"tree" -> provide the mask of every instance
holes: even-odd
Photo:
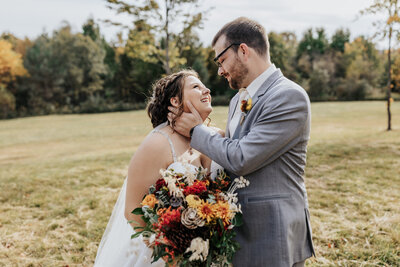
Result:
[[[336,51],[343,53],[345,48],[345,44],[350,42],[350,32],[347,28],[346,30],[342,29],[338,29],[334,34],[331,39],[330,48],[331,48]]]
[[[153,63],[156,61],[160,61],[166,73],[169,74],[173,70],[186,63],[186,60],[181,55],[179,48],[186,48],[187,44],[177,45],[181,32],[188,36],[187,32],[192,32],[197,28],[201,28],[203,17],[206,11],[199,10],[198,0],[141,0],[131,5],[125,1],[107,0],[109,9],[116,10],[118,14],[125,13],[133,17],[134,29],[131,29],[129,39],[127,43],[128,51],[129,55],[147,62]],[[120,24],[107,20],[105,21],[116,25]],[[172,31],[173,28],[178,28],[178,31]],[[188,10],[196,10],[196,12],[188,12]]]
[[[116,73],[118,69],[118,65],[116,60],[117,56],[116,57],[115,47],[111,46],[104,38],[101,34],[99,25],[95,23],[94,18],[89,18],[82,26],[83,31],[83,35],[88,36],[103,49],[105,53],[104,62],[106,70],[104,77],[102,77],[104,81],[105,98],[110,98],[114,96],[114,92],[115,82],[114,78]]]
[[[270,46],[270,54],[271,60],[277,67],[281,69],[285,76],[293,80],[298,79],[297,74],[295,72],[294,65],[296,50],[297,42],[295,34],[290,32],[286,32],[280,33],[271,32],[268,34],[268,38]]]
[[[297,66],[297,70],[303,79],[309,79],[313,70],[313,64],[314,60],[323,55],[328,48],[329,42],[326,36],[324,28],[317,28],[314,34],[313,28],[309,28],[304,34],[298,45],[296,54],[296,58],[298,62]]]
[[[324,54],[327,48],[329,43],[325,33],[325,29],[323,28],[317,28],[314,35],[314,32],[312,28],[309,28],[304,34],[300,42],[299,43],[297,51],[297,58],[301,57],[304,53],[310,56],[311,60],[312,60],[318,55]]]
[[[0,40],[0,104],[2,117],[5,118],[8,116],[9,111],[15,111],[15,98],[13,94],[6,88],[19,76],[24,76],[28,74],[26,70],[23,65],[22,55],[12,50],[12,44],[9,42],[4,40]]]
[[[93,96],[103,93],[103,80],[106,70],[104,63],[104,59],[105,53],[101,46],[90,38],[79,33],[75,34],[71,33],[70,27],[67,25],[55,32],[51,38],[45,34],[36,39],[33,46],[28,50],[24,60],[25,66],[30,73],[30,77],[24,80],[20,88],[27,92],[27,97],[26,106],[34,113],[48,113],[53,112],[65,106],[73,108]]]
[[[23,66],[22,55],[13,51],[11,43],[4,40],[0,40],[0,84],[5,86],[10,82],[14,81],[17,76],[23,76],[27,74],[27,72]]]
[[[393,57],[392,62],[393,60],[392,73],[392,85],[393,83],[392,91],[395,91],[400,92],[400,49],[398,49],[393,52]]]
[[[382,40],[387,38],[388,44],[388,50],[387,54],[388,58],[388,69],[387,92],[387,103],[388,125],[387,130],[390,131],[392,127],[391,126],[391,102],[393,101],[391,96],[392,84],[392,71],[391,50],[392,46],[391,42],[394,35],[398,40],[400,36],[400,20],[399,16],[400,8],[398,0],[374,0],[374,3],[370,6],[360,11],[360,15],[373,14],[385,14],[385,21],[380,20],[373,23],[373,25],[377,30],[373,37],[380,37]]]
[[[344,65],[346,65],[345,78],[340,86],[338,86],[336,91],[338,99],[346,99],[359,100],[364,98],[368,92],[378,84],[379,77],[381,73],[381,63],[379,57],[379,53],[372,42],[361,36],[356,38],[350,43],[345,43],[345,50],[343,55]]]

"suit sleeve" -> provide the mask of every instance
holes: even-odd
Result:
[[[254,110],[259,113],[256,120],[253,124],[248,132],[241,133],[241,138],[232,140],[233,139],[223,137],[210,131],[207,127],[202,125],[198,126],[194,129],[191,142],[191,146],[195,149],[206,155],[229,171],[237,175],[243,176],[251,173],[269,164],[298,143],[302,135],[303,130],[308,121],[309,111],[309,102],[306,94],[299,89],[289,89],[285,90],[280,90],[263,103],[257,103],[262,105],[262,109]]]

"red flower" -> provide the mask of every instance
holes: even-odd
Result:
[[[159,191],[162,187],[166,186],[166,184],[165,180],[161,178],[160,180],[159,178],[156,182],[156,191]]]
[[[202,181],[195,181],[192,186],[187,186],[184,190],[184,194],[186,195],[195,194],[193,195],[198,195],[207,190],[206,183]]]
[[[181,217],[181,211],[180,213],[181,207],[177,208],[179,209],[171,209],[171,207],[170,207],[164,211],[161,215],[158,220],[161,227],[165,227],[166,226],[170,227],[172,224],[176,223],[180,223]]]

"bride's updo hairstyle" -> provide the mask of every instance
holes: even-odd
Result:
[[[193,76],[199,78],[198,73],[193,70],[187,69],[171,74],[160,79],[153,84],[152,91],[153,89],[152,96],[148,99],[147,110],[148,115],[154,128],[167,121],[167,116],[170,111],[168,110],[168,106],[171,106],[170,98],[174,97],[178,97],[179,102],[178,113],[176,118],[180,116],[183,112],[183,92],[185,79],[189,76]],[[175,119],[171,123],[173,127],[175,124]]]

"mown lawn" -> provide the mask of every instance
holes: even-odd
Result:
[[[152,128],[144,111],[129,112],[88,115],[60,115],[28,118],[0,121],[0,266],[92,266],[98,245],[125,176],[130,158],[143,138]],[[307,266],[400,266],[400,103],[395,102],[393,108],[393,131],[386,132],[385,102],[338,102],[312,104],[313,119],[306,177],[317,257],[307,261]],[[211,122],[220,127],[225,127],[227,107],[215,107]]]

